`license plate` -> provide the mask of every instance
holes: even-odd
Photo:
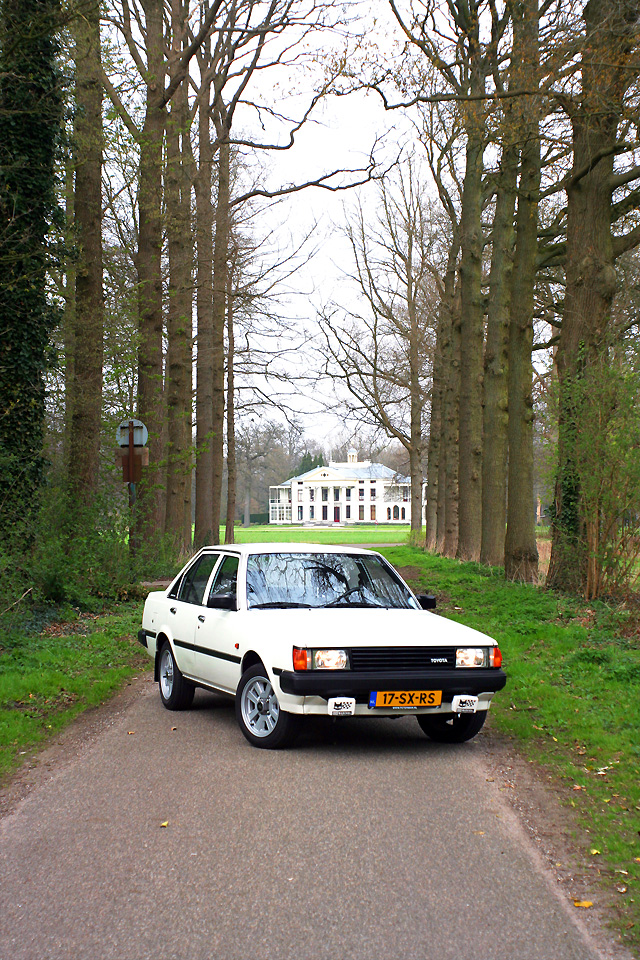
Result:
[[[376,691],[370,693],[369,708],[382,707],[397,709],[417,709],[421,707],[433,707],[441,705],[442,691],[422,691]]]

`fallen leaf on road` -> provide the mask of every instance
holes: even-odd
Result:
[[[474,834],[479,836],[483,836],[485,835],[485,831],[473,831]]]
[[[176,725],[175,727],[174,725],[171,729],[172,731],[176,731],[177,729]]]
[[[590,851],[591,855],[598,855],[602,852],[601,851],[595,848],[592,848]]]
[[[166,822],[162,822],[160,825],[161,828],[167,828],[168,826],[168,821],[164,821]]]
[[[585,789],[580,785],[574,785],[573,788],[574,791],[579,791]]]
[[[132,735],[136,732],[134,731],[128,731],[128,735]]]
[[[588,908],[592,907],[593,903],[590,901],[586,901],[574,900],[574,906],[578,908]]]

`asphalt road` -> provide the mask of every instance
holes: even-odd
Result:
[[[452,748],[428,742],[413,719],[310,722],[295,748],[284,752],[260,751],[248,745],[237,728],[231,702],[199,690],[191,712],[165,712],[154,685],[143,683],[138,696],[94,737],[57,765],[0,822],[0,956],[2,960],[97,959],[102,960],[244,960],[370,960],[374,958],[432,960],[594,960],[606,957],[578,924],[574,906],[556,888],[495,782],[490,781],[479,742]]]

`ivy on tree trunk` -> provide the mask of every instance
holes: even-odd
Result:
[[[45,402],[44,372],[47,365],[49,339],[58,317],[46,294],[46,273],[50,253],[46,238],[56,211],[54,161],[61,123],[61,82],[56,60],[58,47],[55,35],[60,7],[58,0],[5,0],[0,6],[0,445],[0,531],[9,532],[13,524],[32,515],[44,474],[43,429]]]

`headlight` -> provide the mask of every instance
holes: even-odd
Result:
[[[490,667],[499,668],[502,664],[502,655],[498,646],[493,646],[488,648],[458,648],[456,651],[456,667]]]
[[[336,670],[345,669],[349,669],[349,660],[348,651],[344,649],[324,649],[310,650],[294,647],[293,650],[293,662],[294,670],[298,671],[302,670],[327,669]]]
[[[488,650],[485,648],[458,648],[456,651],[456,667],[486,667],[488,662]]]
[[[349,660],[347,651],[343,649],[323,649],[312,651],[312,669],[348,669],[349,665]]]

